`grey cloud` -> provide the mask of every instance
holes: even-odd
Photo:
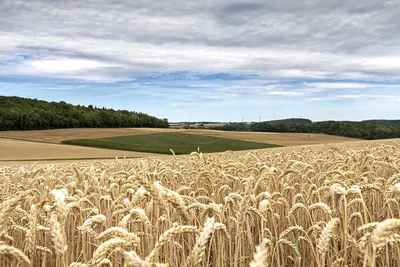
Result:
[[[313,79],[318,71],[326,78],[342,78],[356,73],[361,77],[374,77],[397,78],[399,66],[376,67],[366,64],[369,56],[400,57],[400,37],[397,33],[400,26],[400,5],[399,1],[365,0],[319,0],[297,1],[288,0],[272,1],[236,1],[220,0],[212,1],[158,0],[150,1],[107,0],[65,1],[43,0],[1,0],[0,5],[0,53],[15,56],[28,55],[34,58],[77,58],[112,63],[117,66],[83,71],[82,75],[105,75],[109,77],[127,78],[153,72],[174,71],[204,71],[208,69],[241,73],[254,73],[275,79],[297,79],[298,75],[290,76],[288,70],[296,70]],[[0,68],[0,74],[10,75],[10,71],[4,72],[4,68]],[[292,58],[288,58],[287,51],[295,51]]]
[[[237,3],[231,3],[226,5],[223,9],[225,12],[232,13],[240,13],[245,12],[250,13],[257,12],[261,9],[263,9],[264,4],[260,3],[257,3],[239,2]]]
[[[63,49],[58,48],[49,46],[34,46],[25,45],[17,47],[22,50],[19,52],[22,53],[30,50],[31,58],[39,58],[49,56],[64,57],[72,59],[85,59],[103,62],[114,63],[121,66],[129,67],[133,63],[127,59],[104,55],[100,54]],[[148,62],[135,62],[135,66],[150,69],[154,68],[159,65],[154,63]],[[113,69],[115,70],[117,68],[110,68],[110,70]]]

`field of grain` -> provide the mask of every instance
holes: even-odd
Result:
[[[398,139],[334,146],[309,146],[294,150],[286,148],[246,153],[193,154],[160,159],[122,160],[74,163],[61,165],[44,165],[14,166],[0,168],[0,266],[215,266],[300,266],[304,267],[343,266],[400,266],[400,171],[400,144]]]
[[[4,161],[27,160],[42,160],[79,159],[88,159],[92,158],[97,159],[103,158],[128,157],[146,157],[155,155],[150,153],[121,151],[73,146],[54,144],[41,143],[0,138],[0,162]]]

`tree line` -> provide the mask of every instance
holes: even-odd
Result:
[[[315,122],[308,124],[301,124],[281,122],[269,122],[255,123],[250,126],[251,131],[264,132],[286,132],[309,133],[319,133],[349,137],[370,140],[375,139],[396,138],[400,138],[400,126],[389,126],[364,122],[350,122],[328,121],[324,121],[322,122]]]
[[[390,126],[400,126],[400,120],[366,120],[362,122],[365,122],[370,123],[383,125]]]
[[[379,120],[375,122],[373,121],[352,122],[346,121],[331,121],[313,122],[309,120],[301,119],[290,119],[286,120],[280,120],[255,123],[255,122],[249,124],[245,123],[230,123],[214,129],[230,131],[242,131],[265,132],[278,132],[301,133],[317,133],[335,135],[370,140],[375,139],[400,138],[400,125],[395,121],[391,121]]]
[[[97,128],[142,127],[168,128],[169,124],[167,119],[160,119],[143,113],[133,112],[125,110],[118,110],[103,108],[98,108],[91,105],[87,106],[75,105],[69,104],[63,101],[59,102],[50,102],[34,99],[0,96],[0,131],[13,130],[37,130],[67,128]]]

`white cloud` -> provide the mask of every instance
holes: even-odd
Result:
[[[263,93],[266,95],[279,96],[300,96],[305,94],[305,92],[295,91],[269,91],[271,92],[267,92]]]
[[[311,98],[306,98],[306,100],[313,101],[322,101],[326,100],[326,98],[316,97],[309,97]]]
[[[353,83],[347,82],[333,82],[335,83],[329,82],[317,82],[319,83],[314,83],[308,84],[311,86],[315,88],[324,89],[354,89],[371,88],[375,86],[373,84],[363,83],[351,82]]]
[[[26,62],[26,66],[31,67],[35,71],[45,73],[59,73],[63,74],[65,72],[76,72],[83,71],[89,69],[94,69],[106,67],[111,67],[116,65],[112,65],[92,60],[80,59],[65,59],[60,58],[56,59],[45,59],[33,60]]]
[[[400,70],[400,56],[384,56],[382,57],[376,57],[366,58],[365,61],[366,59],[365,65],[368,67],[375,68],[394,69]]]
[[[368,94],[356,94],[358,95],[353,94],[349,94],[347,95],[335,95],[335,98],[350,99],[391,99],[391,100],[395,99],[399,99],[400,97],[396,95],[386,95]]]

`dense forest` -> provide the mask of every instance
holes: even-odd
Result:
[[[252,131],[263,132],[287,132],[310,133],[319,133],[343,136],[370,140],[373,139],[396,138],[400,138],[400,126],[389,126],[363,122],[349,122],[327,121],[321,122],[314,122],[310,124],[301,124],[281,122],[269,122],[255,123],[250,126]]]
[[[50,102],[33,99],[0,96],[0,130],[36,130],[66,128],[97,128],[130,127],[145,127],[166,128],[170,127],[167,119],[161,119],[142,113],[132,112],[124,110],[117,110],[102,108],[98,108],[91,105],[87,107],[78,105],[77,106],[63,102]]]
[[[214,127],[213,129],[227,131],[252,131],[251,126],[251,125],[255,123],[238,122],[231,122],[225,124],[221,126]],[[288,118],[290,119],[286,119],[278,120],[268,121],[268,123],[278,123],[297,124],[310,124],[313,122],[312,121],[308,119],[296,118]]]
[[[251,131],[250,124],[246,123],[228,123],[221,126],[214,127],[213,129],[219,130],[230,131]]]
[[[363,121],[363,122],[376,124],[390,126],[400,126],[400,120],[367,120]]]
[[[281,122],[287,123],[304,124],[309,124],[313,123],[310,119],[296,118],[288,118],[290,119],[273,120],[268,122],[271,122],[276,123]]]
[[[229,123],[213,129],[229,131],[243,131],[266,132],[281,132],[304,133],[319,133],[343,136],[370,140],[373,139],[396,138],[400,138],[400,120],[372,120],[359,122],[341,121],[331,121],[313,122],[307,119],[300,119],[295,118],[291,119],[269,121],[257,123]]]

